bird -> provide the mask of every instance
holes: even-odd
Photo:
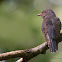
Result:
[[[51,53],[55,53],[58,49],[58,43],[57,39],[59,38],[60,34],[61,26],[61,22],[59,18],[57,17],[56,16],[53,10],[49,9],[47,9],[43,10],[40,14],[37,14],[37,16],[41,16],[43,19],[41,26],[41,29],[47,43]]]

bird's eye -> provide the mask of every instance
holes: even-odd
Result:
[[[43,16],[44,18],[46,17],[44,16]]]

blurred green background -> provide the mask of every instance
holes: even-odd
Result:
[[[32,48],[39,45],[45,41],[45,40],[41,31],[41,26],[42,18],[37,16],[36,15],[45,9],[49,9],[50,8],[56,13],[57,17],[59,17],[61,21],[62,19],[62,0],[0,0],[0,51],[1,53],[6,52],[12,51],[15,50],[20,50],[25,49]],[[53,54],[49,52],[49,49],[45,55],[41,55],[41,54],[30,60],[29,62],[60,62],[58,61],[62,62],[62,43],[59,44],[59,48],[58,52]],[[15,59],[11,59],[4,61],[1,62],[14,62],[20,58],[13,58]]]

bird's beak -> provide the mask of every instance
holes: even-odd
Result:
[[[42,13],[38,14],[36,15],[38,16],[42,16]]]

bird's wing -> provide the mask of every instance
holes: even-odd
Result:
[[[50,50],[52,53],[57,51],[55,50],[58,50],[58,41],[55,40],[55,36],[56,34],[54,26],[55,25],[51,22],[53,21],[48,20],[46,24],[47,28],[47,35],[49,36],[49,40],[50,40],[48,47],[49,45]]]
[[[60,35],[61,25],[60,19],[57,17],[55,17],[52,21],[54,29],[55,29],[55,36],[56,40]]]
[[[48,20],[46,23],[47,31],[49,38],[52,39],[55,37],[55,31],[54,26],[52,22],[53,21]]]

